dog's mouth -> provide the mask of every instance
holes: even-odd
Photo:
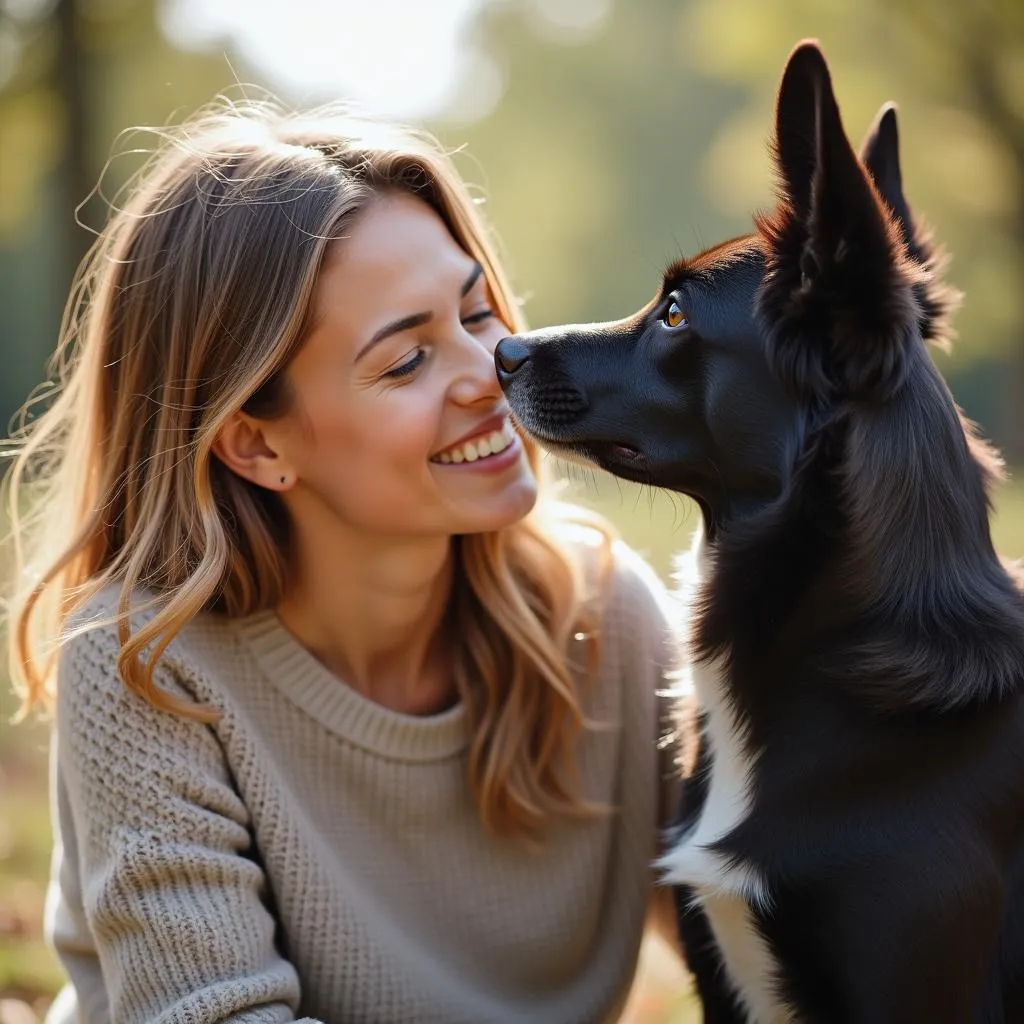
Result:
[[[584,444],[590,458],[603,469],[623,478],[643,483],[651,482],[652,463],[649,457],[633,446],[620,442],[597,441]]]
[[[628,464],[637,465],[646,465],[647,461],[646,457],[638,450],[628,445],[615,442],[606,444],[606,454],[611,458]]]
[[[553,454],[571,461],[594,465],[602,469],[630,479],[645,481],[652,467],[650,459],[642,452],[633,446],[620,442],[598,440],[549,437],[542,433],[527,429],[528,433],[543,447]]]

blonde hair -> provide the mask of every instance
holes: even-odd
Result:
[[[72,637],[67,617],[103,587],[118,583],[119,672],[126,686],[160,709],[209,723],[217,720],[213,708],[177,699],[154,684],[155,664],[178,632],[202,611],[240,617],[277,606],[285,586],[288,522],[278,497],[236,476],[210,453],[225,418],[239,408],[267,418],[288,411],[284,371],[306,334],[313,291],[327,246],[374,196],[386,190],[407,189],[438,210],[458,243],[483,266],[499,316],[513,331],[522,328],[521,315],[474,202],[450,160],[427,135],[333,111],[300,115],[263,103],[214,108],[173,133],[135,180],[126,207],[116,211],[81,267],[70,297],[51,370],[56,389],[48,408],[29,424],[30,400],[12,442],[15,458],[7,483],[19,591],[11,603],[11,668],[24,713],[53,706],[58,649]],[[468,772],[485,824],[499,833],[537,834],[553,813],[590,813],[573,780],[573,747],[585,723],[579,692],[566,662],[572,636],[593,626],[581,573],[546,521],[543,502],[535,513],[501,532],[465,536],[455,543],[460,564],[452,610],[462,642],[455,659],[456,682],[475,722]],[[133,633],[129,623],[140,588],[155,594],[156,614]],[[539,452],[524,438],[530,464],[538,471]]]

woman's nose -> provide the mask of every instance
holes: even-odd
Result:
[[[495,369],[495,359],[491,344],[484,344],[478,339],[474,339],[474,343],[462,349],[459,366],[451,386],[451,394],[456,401],[466,404],[484,399],[492,400],[501,397],[502,392]]]

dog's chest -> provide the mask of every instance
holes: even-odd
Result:
[[[733,830],[749,814],[751,785],[754,766],[742,742],[731,707],[726,701],[725,682],[718,665],[695,665],[693,684],[707,718],[707,738],[713,759],[707,797],[696,825],[661,859],[660,866],[666,873],[663,881],[691,887],[708,920],[725,963],[726,972],[748,1014],[750,1024],[787,1024],[794,1020],[793,1012],[777,995],[778,970],[771,949],[758,928],[751,908],[769,906],[771,896],[754,866],[732,863],[708,847]]]

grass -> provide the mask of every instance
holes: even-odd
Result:
[[[41,936],[42,913],[51,839],[47,804],[46,731],[38,724],[11,726],[14,701],[6,687],[0,685],[0,1024],[5,1019],[3,1000],[21,1000],[41,1015],[59,986],[61,975]],[[694,505],[687,500],[645,490],[571,468],[568,497],[604,513],[616,526],[625,540],[646,556],[658,572],[668,579],[674,553],[686,547],[699,518]],[[645,942],[638,982],[622,1024],[698,1024],[701,1015],[688,991],[687,982],[678,965],[656,939]],[[1010,558],[1024,558],[1024,482],[1004,486],[997,495],[993,532],[997,549]]]
[[[41,1013],[62,980],[56,962],[41,940],[41,919],[50,852],[51,837],[47,798],[46,733],[39,725],[12,726],[9,719],[14,709],[13,696],[5,690],[0,696],[0,998],[21,1000]]]

